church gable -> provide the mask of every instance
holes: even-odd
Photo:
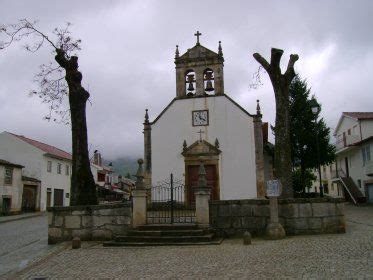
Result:
[[[181,56],[176,60],[176,64],[181,63],[197,61],[205,60],[207,59],[211,60],[223,58],[216,53],[201,45],[197,45],[192,48],[187,50],[187,52]]]
[[[218,155],[222,152],[219,148],[218,142],[217,140],[215,145],[213,145],[208,142],[204,140],[200,140],[193,143],[193,144],[188,147],[187,146],[186,142],[184,142],[182,155],[185,157],[205,156],[210,155]]]

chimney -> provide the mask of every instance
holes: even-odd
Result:
[[[94,155],[94,159],[93,163],[99,166],[102,166],[102,162],[101,155],[97,150],[95,150]]]

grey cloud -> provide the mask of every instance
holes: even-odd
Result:
[[[100,149],[107,158],[126,155],[140,156],[143,148],[142,129],[144,109],[149,108],[153,120],[175,95],[175,78],[173,58],[176,44],[180,45],[180,51],[184,52],[195,44],[194,34],[197,29],[202,32],[201,43],[208,48],[217,51],[218,40],[222,41],[225,60],[225,88],[227,93],[251,112],[255,112],[256,99],[260,99],[265,121],[274,122],[274,99],[271,85],[265,72],[262,76],[264,85],[256,90],[249,90],[250,76],[259,66],[252,56],[252,52],[259,52],[269,59],[271,46],[285,49],[282,63],[285,68],[290,52],[299,53],[300,57],[296,67],[303,78],[307,79],[314,92],[323,105],[323,115],[331,127],[335,125],[342,111],[371,111],[373,104],[370,87],[371,67],[373,60],[373,37],[369,34],[373,21],[370,14],[373,9],[373,1],[267,1],[220,1],[190,1],[186,3],[177,1],[1,1],[0,16],[2,23],[14,22],[21,18],[40,19],[40,28],[48,31],[69,21],[73,23],[72,30],[74,37],[81,38],[83,50],[79,53],[80,67],[83,74],[83,83],[91,94],[92,106],[87,106],[89,137],[92,149]],[[69,127],[41,121],[46,109],[36,97],[31,99],[26,95],[32,87],[33,75],[37,72],[39,64],[53,60],[49,49],[44,49],[37,54],[28,54],[17,46],[0,52],[0,98],[1,104],[0,117],[3,121],[0,130],[8,130],[41,140],[70,151],[71,141]],[[322,56],[324,61],[317,61],[328,49],[330,54]]]

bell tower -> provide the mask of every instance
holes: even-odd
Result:
[[[200,44],[199,39],[202,34],[198,31],[194,34],[197,38],[196,45],[192,48],[187,50],[183,55],[180,55],[178,46],[176,46],[175,56],[176,74],[176,98],[184,98],[208,95],[224,95],[224,77],[223,73],[224,61],[222,49],[221,45],[221,41],[219,41],[218,50],[218,54],[206,48]]]

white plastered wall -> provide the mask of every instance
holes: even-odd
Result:
[[[161,181],[168,179],[171,172],[173,173],[175,178],[179,178],[185,180],[185,167],[184,158],[181,154],[184,140],[186,140],[188,146],[192,144],[200,138],[198,132],[201,128],[203,132],[202,138],[214,145],[216,137],[220,144],[221,155],[219,161],[220,176],[219,180],[220,184],[220,200],[254,198],[257,196],[256,187],[256,176],[255,153],[253,118],[245,113],[237,106],[224,96],[213,96],[215,97],[193,98],[176,100],[152,126],[152,183],[154,185]],[[192,111],[209,109],[209,126],[192,126]]]

